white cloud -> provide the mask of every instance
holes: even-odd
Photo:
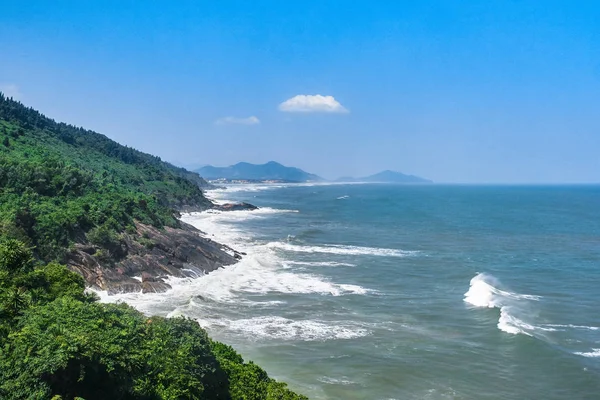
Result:
[[[227,116],[216,120],[214,125],[230,125],[234,124],[241,125],[255,125],[260,123],[260,120],[256,116],[252,116],[245,118],[240,118],[231,116]]]
[[[315,112],[338,113],[348,113],[349,111],[344,107],[332,96],[325,96],[317,94],[318,95],[297,95],[285,101],[278,106],[279,110],[285,112]]]
[[[21,98],[21,94],[18,86],[14,84],[0,84],[0,92],[1,92],[7,97],[11,97],[15,100],[20,100]]]

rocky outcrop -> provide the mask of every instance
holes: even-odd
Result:
[[[242,202],[240,203],[231,203],[219,204],[215,204],[213,208],[217,210],[224,211],[231,211],[250,210],[254,210],[258,209],[258,207],[246,202]]]
[[[165,281],[166,276],[185,277],[197,277],[227,265],[234,264],[241,258],[241,254],[230,248],[204,237],[203,233],[190,225],[182,223],[181,229],[167,227],[160,229],[136,222],[136,232],[122,234],[122,245],[125,255],[116,260],[97,247],[87,244],[77,244],[68,259],[67,264],[70,269],[82,275],[88,285],[102,290],[106,290],[111,294],[126,292],[163,292],[171,288]]]

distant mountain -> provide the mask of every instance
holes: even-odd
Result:
[[[324,181],[324,179],[316,175],[308,173],[300,169],[292,167],[288,167],[273,161],[260,165],[243,162],[227,167],[223,167],[205,166],[196,170],[196,172],[206,179],[214,180],[216,179],[239,180],[277,180],[291,182]]]
[[[386,170],[379,173],[365,177],[359,178],[344,177],[337,180],[339,182],[368,182],[395,183],[432,183],[432,181],[416,176],[412,175],[408,175],[398,172]]]

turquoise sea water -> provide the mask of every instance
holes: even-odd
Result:
[[[247,358],[256,361],[273,376],[288,382],[294,389],[316,399],[600,399],[600,186],[565,187],[337,185],[248,185],[208,193],[217,200],[247,201],[263,207],[255,212],[212,212],[187,215],[183,218],[216,239],[248,253],[241,263],[193,280],[172,280],[175,289],[165,294],[104,296],[105,301],[127,301],[145,312],[166,315],[185,315],[196,319],[214,337],[234,346]]]

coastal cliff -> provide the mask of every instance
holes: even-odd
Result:
[[[106,291],[110,294],[133,292],[153,293],[164,292],[172,287],[165,281],[167,277],[198,277],[223,267],[234,264],[242,258],[243,254],[230,247],[207,238],[205,233],[190,225],[180,221],[177,228],[167,226],[160,229],[135,220],[135,229],[120,235],[118,242],[113,245],[108,257],[104,255],[103,248],[88,242],[75,244],[67,256],[67,264],[68,268],[84,277],[86,284],[91,287]],[[210,208],[221,211],[255,210],[259,208],[249,203],[227,203],[225,204],[215,204]]]
[[[182,223],[180,228],[166,227],[162,230],[136,221],[136,233],[126,233],[122,235],[120,255],[112,259],[105,259],[97,255],[102,250],[96,245],[77,243],[68,256],[67,266],[73,271],[82,275],[89,286],[106,291],[110,294],[129,292],[164,292],[172,287],[164,281],[167,276],[182,277],[198,277],[222,267],[236,263],[241,258],[241,254],[230,248],[202,236],[200,231],[190,225]]]

